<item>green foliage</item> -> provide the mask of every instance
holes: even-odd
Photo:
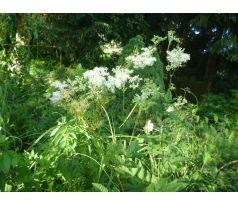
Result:
[[[130,40],[124,47],[120,56],[110,58],[112,67],[108,68],[108,73],[112,78],[113,66],[121,66],[131,71],[142,79],[134,89],[130,87],[130,82],[125,83],[120,89],[117,87],[113,92],[105,87],[93,87],[83,76],[87,70],[83,64],[76,64],[71,67],[66,67],[60,62],[35,59],[28,62],[29,69],[25,72],[14,73],[7,69],[9,64],[7,55],[2,56],[5,60],[0,69],[0,191],[98,191],[102,192],[135,191],[163,192],[182,191],[238,191],[237,170],[238,142],[237,138],[238,108],[237,102],[238,92],[234,90],[229,98],[224,95],[206,95],[200,104],[192,104],[185,99],[186,95],[191,93],[188,89],[184,89],[184,96],[171,95],[176,90],[173,84],[164,81],[164,66],[156,49],[149,58],[157,61],[148,64],[142,69],[135,69],[133,63],[126,61],[127,57],[133,55],[140,56],[146,44],[140,35]],[[57,80],[67,83],[66,96],[55,103],[51,102],[52,93],[57,92],[51,83]],[[155,48],[167,38],[156,37],[151,47]],[[181,42],[170,32],[170,37],[177,43]],[[94,35],[95,30],[85,32],[83,40],[91,31]],[[137,25],[135,21],[131,21],[130,26]],[[97,30],[104,25],[96,25]],[[82,19],[88,17],[83,15]],[[59,18],[56,22],[63,20]],[[74,25],[77,23],[69,21]]]

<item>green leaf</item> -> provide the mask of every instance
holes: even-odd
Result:
[[[12,186],[7,184],[5,184],[5,190],[3,191],[7,192],[11,192],[12,190]]]
[[[5,190],[6,176],[5,176],[2,174],[0,174],[0,190],[1,192]]]
[[[104,185],[97,183],[92,183],[93,187],[97,190],[101,192],[108,192],[108,190]]]
[[[205,165],[208,164],[208,163],[211,159],[211,155],[207,152],[205,152],[204,157],[204,159],[203,160]]]
[[[144,180],[145,175],[145,171],[143,167],[142,167],[139,172],[137,176],[138,176],[139,179]]]
[[[54,136],[56,134],[60,128],[60,126],[58,126],[51,132],[50,137]]]
[[[214,120],[216,124],[218,121],[218,116],[216,115],[214,115]]]
[[[187,185],[187,184],[181,181],[177,180],[176,180],[169,182],[170,181],[166,178],[161,178],[163,179],[160,179],[158,183],[152,183],[148,186],[146,187],[146,191],[149,192],[175,192],[183,190]]]
[[[0,171],[1,169],[3,173],[6,174],[9,172],[11,163],[11,160],[8,154],[6,153],[4,153],[4,154],[0,156]]]

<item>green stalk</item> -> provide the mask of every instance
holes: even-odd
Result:
[[[141,114],[141,111],[140,108],[136,118],[135,124],[133,128],[132,136],[134,136],[136,127],[138,123],[139,118]]]
[[[136,103],[134,106],[124,121],[119,127],[120,128],[124,125],[133,112],[137,105]]]
[[[108,114],[105,108],[101,105],[101,106],[105,113],[109,124],[110,130],[112,136],[112,140],[115,145],[116,142],[116,138],[112,128],[112,125]]]
[[[122,105],[122,115],[124,118],[125,106],[125,90],[124,85],[122,90],[123,94]]]

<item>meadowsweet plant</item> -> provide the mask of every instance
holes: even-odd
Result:
[[[168,38],[168,50],[170,46],[173,41],[177,42],[175,43],[180,43],[180,40],[177,36],[176,38],[175,31],[168,31],[167,40]]]
[[[61,101],[62,100],[62,96],[61,91],[55,91],[52,93],[52,97],[49,98],[52,103],[57,103]]]
[[[155,104],[158,99],[162,94],[159,87],[151,80],[149,79],[144,79],[145,83],[144,84],[141,88],[139,93],[135,94],[134,99],[133,97],[133,102],[138,105],[140,110],[143,111],[148,111],[149,108],[154,104]]]
[[[154,44],[147,47],[143,46],[138,47],[134,44],[129,54],[126,49],[130,46],[125,46],[123,52],[128,54],[126,55],[122,54],[125,61],[118,61],[125,63],[118,64],[113,68],[102,67],[102,66],[95,67],[91,70],[84,71],[83,76],[77,76],[75,80],[68,80],[64,82],[56,81],[52,84],[56,90],[53,93],[50,99],[53,103],[57,103],[67,99],[73,98],[76,93],[80,95],[80,91],[83,97],[79,99],[78,104],[83,100],[87,99],[87,105],[93,99],[95,99],[94,104],[97,103],[100,108],[100,102],[99,98],[104,99],[111,105],[121,102],[123,106],[119,106],[118,111],[122,113],[122,118],[132,112],[124,107],[127,103],[127,108],[136,106],[138,114],[134,121],[138,121],[141,116],[149,112],[149,110],[158,109],[159,115],[162,116],[160,113],[166,110],[170,112],[182,106],[185,101],[180,102],[180,98],[178,98],[178,102],[173,104],[166,108],[169,98],[165,93],[164,88],[159,86],[156,82],[156,79],[150,79],[144,76],[156,65],[158,59],[156,56],[156,47],[160,42],[165,40],[167,38],[163,38],[156,36],[151,40]],[[184,53],[183,49],[178,46],[176,48],[167,51],[167,56],[168,64],[166,67],[166,71],[176,70],[186,63],[190,58],[189,54]],[[173,32],[169,32],[168,34],[169,46],[173,41],[179,44],[179,40],[175,36]],[[114,100],[109,100],[109,95],[114,96]],[[159,73],[164,72],[159,70],[157,72]],[[77,103],[74,100],[74,107]],[[141,123],[147,119],[143,119]],[[85,93],[89,93],[85,96]],[[114,117],[117,118],[119,115]]]
[[[58,103],[62,102],[63,100],[66,101],[70,101],[71,98],[73,98],[73,96],[80,92],[81,93],[86,90],[86,86],[83,78],[81,77],[76,76],[74,80],[67,79],[66,81],[61,81],[57,80],[53,81],[51,79],[50,84],[54,89],[54,92],[53,92],[51,97],[49,98],[51,102],[55,104]]]
[[[106,87],[113,93],[115,92],[115,89],[120,89],[124,88],[125,85],[127,81],[129,81],[131,73],[133,73],[130,70],[119,67],[115,67],[117,68],[113,69],[114,76],[110,75],[106,83]]]
[[[133,64],[133,68],[138,69],[143,69],[148,66],[148,67],[153,65],[156,61],[156,59],[157,58],[153,57],[153,53],[155,52],[155,48],[153,47],[149,47],[145,48],[141,48],[141,52],[136,54],[131,55],[127,57],[126,56],[126,61]]]
[[[111,42],[101,45],[101,48],[105,54],[112,55],[120,55],[122,51],[123,48],[122,47],[120,42],[117,42],[113,40],[109,41]]]
[[[176,37],[174,32],[169,32],[166,37],[154,36],[150,45],[145,44],[141,36],[134,37],[125,45],[119,49],[119,45],[112,41],[105,45],[103,56],[114,62],[110,64],[93,65],[90,69],[78,65],[64,70],[63,66],[58,70],[46,69],[49,65],[38,61],[32,64],[29,74],[21,79],[20,75],[11,76],[12,71],[7,71],[7,62],[0,62],[0,118],[0,191],[115,191],[237,191],[238,186],[237,179],[238,152],[237,125],[237,106],[238,92],[234,92],[233,100],[228,100],[223,96],[209,95],[201,107],[187,101],[187,95],[196,98],[188,88],[182,89],[184,95],[176,95],[177,89],[171,78],[164,81],[164,77],[173,76],[174,72],[184,66],[190,57],[181,47],[180,40]],[[161,61],[157,49],[161,42],[168,44],[164,67]],[[21,83],[15,83],[17,78]],[[103,42],[107,39],[102,36]]]
[[[180,48],[182,47],[177,46],[177,47],[170,51],[168,49],[167,54],[167,59],[169,63],[166,67],[167,72],[168,71],[175,70],[181,67],[189,60],[190,60],[190,55],[186,53],[184,53],[184,49]]]
[[[187,100],[183,97],[182,96],[178,96],[177,100],[166,109],[167,112],[173,112],[173,111],[181,109],[186,103],[187,105]]]
[[[122,66],[118,66],[114,68],[113,67],[111,74],[108,72],[108,68],[102,67],[96,67],[92,70],[88,71],[85,72],[83,76],[87,81],[88,79],[89,87],[94,87],[102,89],[107,89],[113,93],[115,92],[115,89],[121,90],[121,89],[125,88],[126,84],[129,83],[129,87],[133,88],[134,89],[137,87],[140,80],[139,76],[132,76],[133,70],[130,70],[126,68],[120,67]]]
[[[88,80],[89,86],[92,86],[100,88],[101,87],[105,86],[106,81],[106,77],[109,75],[108,70],[108,68],[104,67],[96,67],[92,70],[86,71],[83,76],[84,78]]]

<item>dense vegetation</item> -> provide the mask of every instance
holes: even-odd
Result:
[[[185,191],[238,191],[238,77],[237,73],[238,47],[237,36],[238,28],[237,15],[230,14],[105,14],[2,14],[0,24],[0,191]]]

